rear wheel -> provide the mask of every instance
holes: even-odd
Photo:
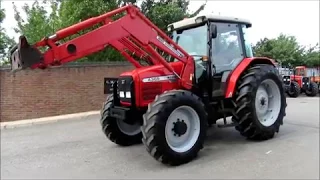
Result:
[[[202,148],[206,133],[207,125],[207,114],[203,103],[200,98],[190,92],[181,90],[173,90],[164,93],[156,97],[155,101],[148,106],[148,109],[144,116],[144,120],[142,128],[143,136],[143,142],[148,152],[157,160],[163,163],[163,164],[178,165],[186,163],[194,159]]]
[[[283,85],[276,69],[270,65],[254,65],[245,72],[239,81],[237,88],[237,93],[236,102],[237,106],[236,111],[236,115],[232,118],[237,124],[236,128],[241,134],[249,139],[262,140],[266,140],[274,137],[274,133],[279,132],[280,125],[283,123],[283,119],[285,115],[286,103],[286,99]]]
[[[319,90],[318,89],[318,85],[314,82],[310,82],[309,86],[305,93],[306,95],[312,97],[316,96]]]
[[[289,97],[293,97],[295,98],[299,96],[301,92],[301,89],[299,85],[296,81],[292,81],[290,84],[290,88],[289,86],[287,93]]]
[[[110,116],[110,109],[113,105],[113,95],[109,95],[111,96],[108,96],[106,101],[103,106],[101,112],[101,118],[100,122],[102,127],[103,134],[104,133],[108,139],[117,144],[123,146],[127,146],[141,143],[142,134],[140,129],[141,125],[139,121],[137,120],[136,119],[136,123],[132,125],[125,122],[119,119]]]

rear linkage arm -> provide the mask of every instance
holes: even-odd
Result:
[[[129,61],[137,68],[142,66],[132,57],[125,51],[130,51],[140,57],[147,57],[153,65],[161,64],[180,79],[183,87],[190,89],[192,85],[192,76],[194,72],[194,65],[192,56],[188,55],[182,48],[175,43],[163,32],[141,13],[138,8],[133,5],[128,5],[112,11],[96,17],[91,18],[58,31],[52,36],[44,38],[33,45],[29,44],[25,36],[20,36],[18,44],[10,50],[12,70],[19,70],[27,68],[35,69],[37,68],[44,69],[50,66],[58,66],[78,59],[99,51],[110,45],[117,50]],[[170,64],[157,52],[153,46],[167,53],[176,59],[184,63],[184,70],[180,75],[176,73]],[[98,24],[103,22],[102,26],[87,33],[62,44],[58,44],[57,41],[75,34],[80,31]],[[117,20],[112,21],[111,17],[124,12],[127,14]],[[38,47],[50,47],[44,53],[40,53]]]

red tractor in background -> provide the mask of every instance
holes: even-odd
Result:
[[[308,97],[313,97],[317,95],[319,90],[318,84],[316,83],[318,79],[317,79],[315,75],[311,76],[307,76],[307,71],[305,66],[298,66],[289,71],[293,73],[287,74],[283,76],[283,80],[287,94],[291,97],[298,97],[301,93],[305,93]]]
[[[282,77],[285,90],[289,97],[297,97],[301,94],[301,90],[300,85],[296,82],[298,81],[294,81],[295,77],[292,80],[291,75],[294,75],[293,70],[293,69],[289,67],[285,67],[281,66],[281,63],[278,63],[275,59],[274,61],[279,73]]]
[[[165,164],[178,165],[189,162],[195,158],[203,146],[208,126],[216,123],[218,119],[223,119],[224,124],[217,127],[234,127],[243,136],[249,139],[262,140],[272,139],[279,130],[286,112],[286,97],[281,77],[270,59],[262,57],[253,57],[251,48],[247,38],[247,28],[251,27],[251,23],[243,19],[210,15],[181,20],[168,26],[169,35],[165,34],[141,13],[138,8],[133,5],[129,5],[96,17],[92,18],[58,31],[54,35],[45,38],[33,45],[28,44],[27,39],[22,35],[18,44],[11,52],[12,70],[44,68],[63,64],[102,50],[107,46],[111,46],[117,50],[137,68],[123,73],[118,78],[106,78],[105,80],[112,83],[112,92],[107,91],[111,87],[106,87],[106,91],[109,95],[102,107],[100,123],[104,134],[113,142],[119,145],[127,146],[143,142],[149,154],[157,160]],[[57,44],[59,40],[99,23],[100,27],[65,43]],[[114,16],[123,12],[127,14],[116,20],[111,20]],[[49,47],[45,52],[41,52],[37,49],[44,46]],[[232,122],[227,122],[226,117],[231,117]],[[139,63],[144,60],[145,64]]]
[[[291,68],[282,68],[281,72],[279,73],[281,74],[283,78],[283,82],[285,87],[285,91],[288,95],[290,97],[294,97],[294,98],[298,97],[301,93],[301,85],[302,83],[299,84],[298,82],[301,82],[301,79],[295,75],[295,70]]]
[[[305,66],[296,66],[295,68],[295,72],[298,76],[302,76],[302,90],[309,96],[316,96],[319,91],[320,87],[320,73],[318,68],[308,68]]]

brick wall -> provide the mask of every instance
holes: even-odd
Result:
[[[0,120],[1,122],[57,115],[95,110],[99,110],[105,98],[103,91],[103,77],[116,77],[122,72],[132,69],[132,67],[128,64],[92,64],[90,65],[70,65],[61,67],[57,67],[45,70],[26,70],[13,73],[7,68],[0,69]]]

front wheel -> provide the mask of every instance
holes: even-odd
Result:
[[[283,119],[285,115],[286,103],[285,91],[284,90],[283,85],[276,69],[270,65],[254,65],[246,71],[240,79],[237,88],[237,93],[236,102],[237,106],[236,111],[236,115],[232,118],[238,124],[236,128],[241,134],[249,139],[262,140],[266,140],[274,137],[274,134],[279,131],[280,126],[283,122]]]
[[[289,97],[293,97],[294,98],[298,97],[301,93],[301,89],[299,85],[296,81],[292,81],[290,84],[290,88],[289,86],[288,91],[287,93]]]
[[[143,142],[148,152],[157,160],[165,164],[174,165],[178,165],[186,163],[194,159],[203,147],[207,126],[207,114],[203,103],[200,98],[190,92],[182,90],[171,90],[156,97],[155,101],[148,106],[148,109],[143,118],[144,120],[143,125],[141,129],[143,134]]]
[[[141,143],[142,134],[140,129],[141,125],[139,121],[136,119],[131,119],[137,123],[132,124],[128,124],[122,120],[118,119],[115,118],[110,116],[110,110],[112,106],[113,108],[113,95],[109,95],[106,101],[103,105],[101,112],[101,116],[100,123],[102,127],[102,130],[106,137],[111,141],[119,145],[124,146],[128,146]]]
[[[314,82],[310,82],[309,86],[305,93],[307,96],[312,97],[316,96],[319,90],[318,89],[318,85]]]

